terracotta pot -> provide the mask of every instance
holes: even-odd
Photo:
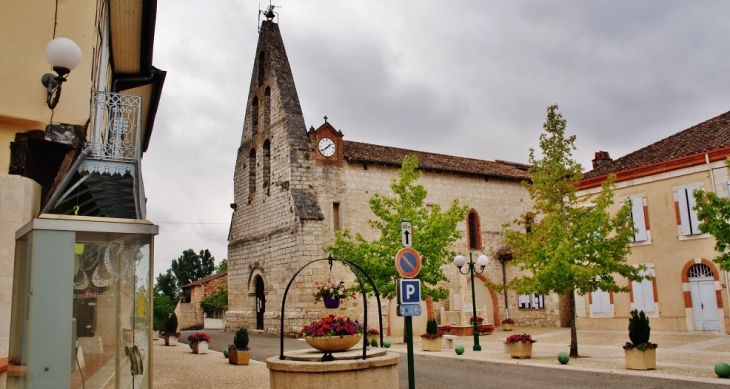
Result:
[[[656,349],[651,348],[644,351],[636,348],[631,349],[625,349],[626,369],[637,370],[656,370]]]
[[[344,351],[351,348],[361,340],[362,335],[358,334],[358,335],[339,336],[327,337],[304,337],[305,341],[312,347],[318,350],[326,352],[331,352]]]
[[[229,363],[236,365],[248,365],[250,357],[250,351],[229,350]]]
[[[326,309],[335,309],[339,307],[340,303],[340,299],[341,298],[337,297],[326,296],[322,298]]]
[[[512,358],[523,359],[527,359],[531,358],[532,348],[532,342],[514,342],[508,344],[509,352]]]
[[[207,341],[199,341],[201,342],[196,342],[192,343],[192,347],[193,353],[198,354],[206,354],[208,350],[209,345]]]

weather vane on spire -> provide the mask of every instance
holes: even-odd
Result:
[[[266,17],[267,21],[270,21],[276,16],[273,10],[277,6],[270,4],[265,11],[262,12],[265,17]]]

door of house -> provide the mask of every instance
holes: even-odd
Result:
[[[701,264],[695,264],[690,270],[689,284],[690,288],[695,326],[695,330],[706,331],[717,331],[719,328],[718,311],[714,278],[711,269],[705,265]]]
[[[264,328],[265,299],[264,289],[264,283],[262,277],[258,276],[256,279],[256,283],[255,287],[256,291],[255,299],[257,316],[256,314],[256,326],[257,330],[263,330]]]

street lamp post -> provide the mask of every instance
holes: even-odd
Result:
[[[473,320],[473,330],[474,342],[473,351],[481,351],[481,347],[479,343],[479,335],[477,317],[474,280],[474,273],[481,274],[484,272],[485,268],[489,262],[489,258],[483,254],[479,256],[476,264],[482,269],[478,272],[476,272],[474,263],[472,258],[472,254],[470,251],[469,267],[468,272],[462,272],[462,268],[466,262],[465,258],[459,254],[454,258],[453,262],[457,267],[460,273],[464,275],[470,275],[471,277],[472,298]]]

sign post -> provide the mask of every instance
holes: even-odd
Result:
[[[412,317],[421,315],[420,303],[421,297],[420,279],[412,279],[419,273],[421,265],[420,255],[412,247],[412,227],[410,222],[406,219],[402,219],[402,243],[403,247],[396,255],[395,260],[395,264],[398,271],[402,276],[409,279],[402,279],[397,281],[397,286],[398,306],[397,315],[404,317],[405,337],[406,338],[409,382],[409,389],[415,389],[415,379],[412,322]]]

